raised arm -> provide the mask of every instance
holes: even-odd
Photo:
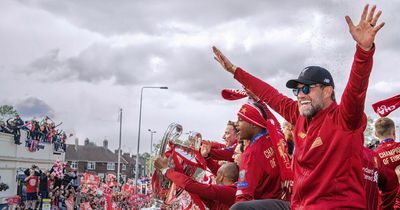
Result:
[[[381,14],[381,10],[374,14],[376,7],[374,5],[368,13],[368,5],[365,5],[360,21],[356,27],[349,16],[345,17],[348,25],[350,33],[357,44],[357,47],[350,75],[349,80],[343,93],[340,106],[340,116],[347,126],[347,129],[353,130],[362,126],[364,111],[364,107],[369,78],[372,69],[373,61],[373,56],[375,49],[374,42],[377,32],[384,26],[384,22],[377,25],[377,22]]]
[[[228,58],[222,54],[220,50],[214,46],[213,51],[215,56],[214,59],[218,61],[224,69],[234,75],[234,78],[240,82],[244,87],[254,93],[260,100],[265,102],[269,106],[283,117],[290,123],[295,124],[299,115],[297,106],[297,102],[287,97],[280,93],[273,87],[269,85],[269,84],[239,68],[232,64]]]

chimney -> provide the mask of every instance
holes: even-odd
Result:
[[[109,140],[105,139],[103,141],[103,147],[106,149],[108,149],[108,141]]]
[[[79,140],[78,138],[75,138],[75,145],[74,148],[76,152],[78,150]]]
[[[84,141],[84,146],[88,146],[89,144],[89,139],[87,137]]]

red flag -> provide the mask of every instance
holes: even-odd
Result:
[[[223,89],[221,93],[222,97],[227,100],[236,100],[241,99],[247,97],[247,95],[246,91],[242,90],[234,89]]]
[[[393,111],[400,107],[400,95],[396,95],[396,96],[380,101],[373,104],[372,106],[374,110],[380,117],[384,117],[388,115]]]

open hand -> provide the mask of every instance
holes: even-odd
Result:
[[[224,69],[233,74],[234,74],[235,70],[236,70],[236,66],[233,65],[222,53],[219,49],[214,46],[212,47],[215,57],[214,55],[214,59],[220,63]]]
[[[208,157],[211,149],[211,142],[209,141],[203,141],[200,149],[200,152],[203,157]]]
[[[364,8],[360,21],[357,26],[354,25],[350,17],[348,16],[345,17],[347,23],[349,27],[350,32],[353,38],[362,49],[367,51],[371,49],[373,45],[375,37],[378,31],[383,27],[385,23],[383,22],[377,25],[377,22],[382,12],[383,11],[378,11],[377,14],[373,14],[375,13],[376,5],[372,6],[371,10],[368,13],[368,9],[369,5],[367,4]]]

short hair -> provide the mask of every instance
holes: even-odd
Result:
[[[227,126],[232,126],[234,130],[235,134],[239,132],[239,131],[237,127],[237,123],[233,121],[229,120],[227,123]]]
[[[375,131],[377,135],[381,137],[385,137],[389,135],[393,128],[394,129],[395,129],[395,125],[393,120],[389,118],[385,117],[384,117],[377,119],[377,121],[375,123]]]
[[[236,182],[238,180],[239,172],[239,168],[235,163],[231,162],[228,162],[223,165],[223,172],[225,177],[234,182]]]
[[[291,129],[289,130],[293,130],[294,128],[293,124],[292,124],[285,120],[282,125],[282,127],[287,127]]]

